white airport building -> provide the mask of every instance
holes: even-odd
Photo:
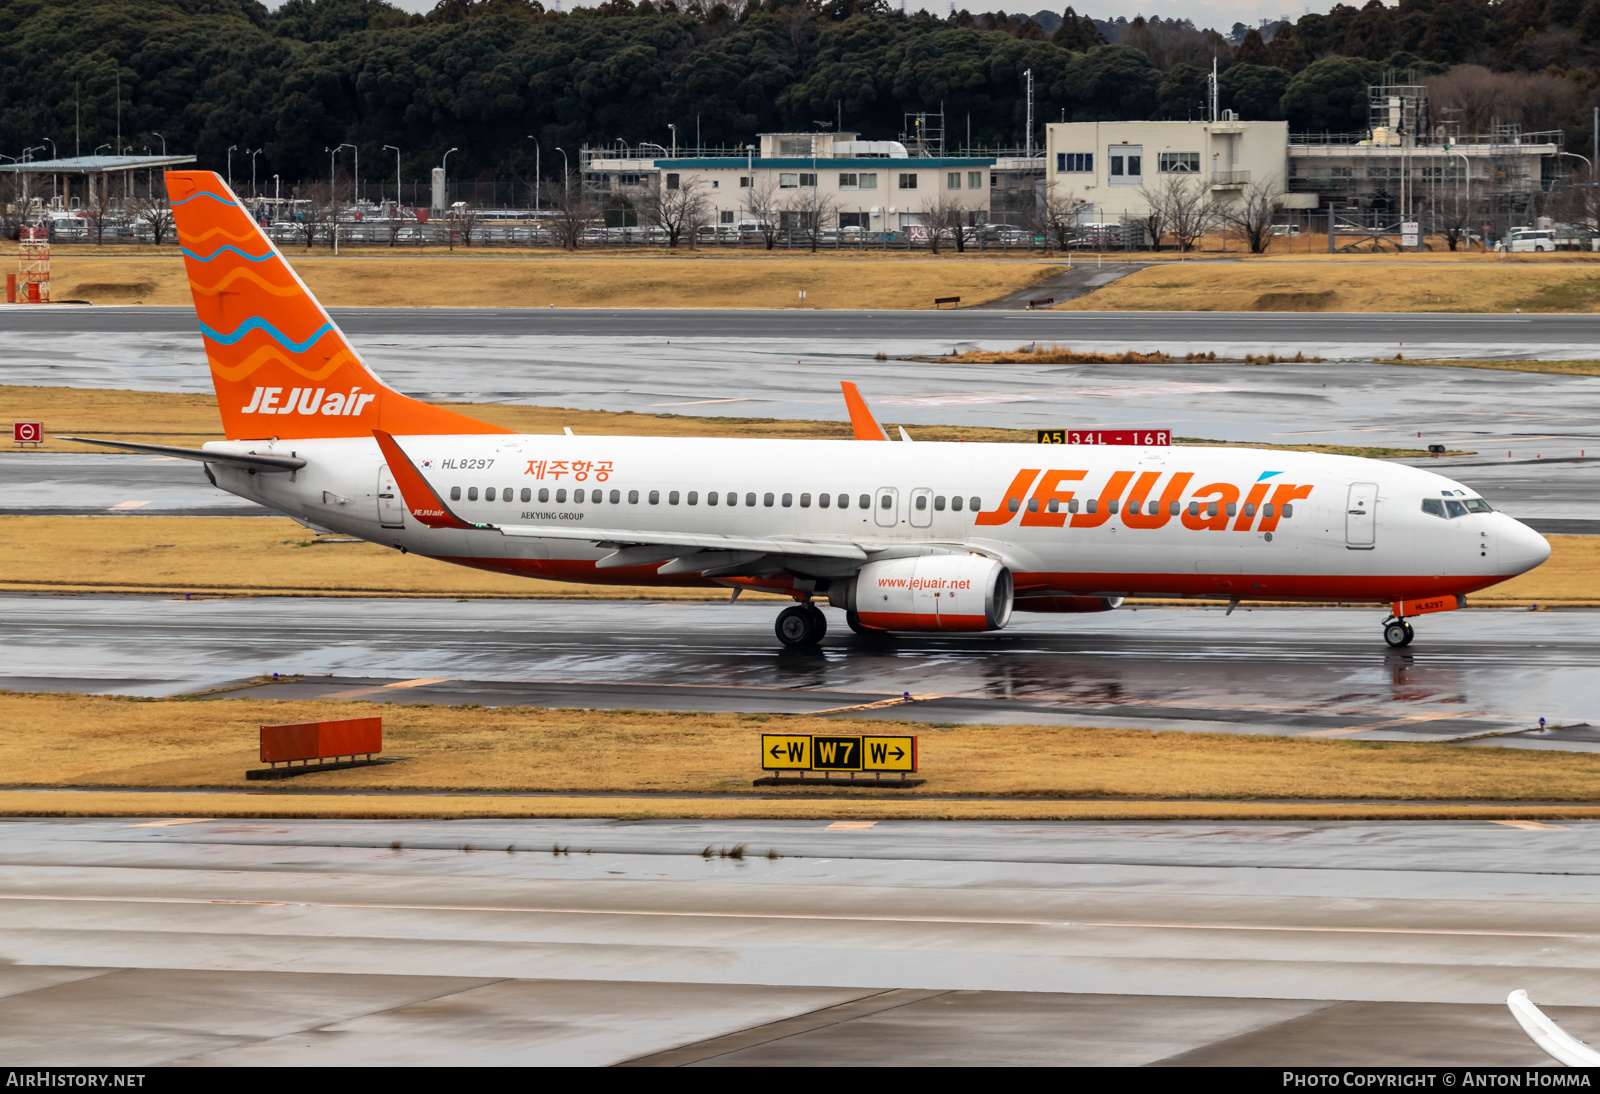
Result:
[[[1560,132],[1523,132],[1518,125],[1497,125],[1489,133],[1467,134],[1431,120],[1424,85],[1374,85],[1369,92],[1369,127],[1358,134],[1293,134],[1284,121],[1245,121],[1221,110],[1217,120],[1054,123],[1046,124],[1046,184],[1052,194],[1085,202],[1084,220],[1128,223],[1150,212],[1148,196],[1174,179],[1191,178],[1221,205],[1237,201],[1254,182],[1279,194],[1279,208],[1326,214],[1428,217],[1446,203],[1468,202],[1485,216],[1514,219],[1534,215],[1536,202],[1565,172]]]
[[[852,132],[759,134],[757,145],[679,156],[664,148],[659,155],[645,155],[646,147],[583,150],[583,184],[606,210],[608,225],[619,226],[648,188],[678,189],[693,184],[700,187],[711,208],[711,223],[730,230],[743,223],[759,220],[762,209],[774,206],[785,224],[816,216],[824,229],[894,232],[929,222],[929,208],[938,203],[965,225],[1004,224],[1021,226],[1031,223],[1046,165],[1038,155],[947,156],[939,146],[909,146],[905,141],[865,141]]]

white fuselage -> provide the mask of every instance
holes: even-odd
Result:
[[[493,528],[429,529],[407,515],[375,441],[360,438],[210,443],[208,450],[298,455],[308,464],[292,474],[256,473],[208,463],[217,485],[323,528],[460,564],[539,577],[625,584],[728,584],[695,572],[658,572],[669,558],[596,570],[625,537],[607,536],[605,543],[538,536],[538,529],[628,529],[640,534],[678,532],[855,544],[873,558],[940,550],[973,551],[999,560],[1013,573],[1018,595],[1109,596],[1150,595],[1379,601],[1475,591],[1530,569],[1549,556],[1547,541],[1450,479],[1397,463],[1319,454],[1217,447],[1148,448],[1045,445],[510,435],[397,437],[420,473],[461,519]],[[761,585],[790,592],[788,582],[845,577],[860,563],[838,558],[784,559],[782,575],[767,574]]]

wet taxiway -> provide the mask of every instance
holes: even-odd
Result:
[[[499,312],[470,314],[471,326],[449,309],[395,310],[351,325],[351,339],[386,380],[407,393],[445,401],[494,401],[642,413],[844,419],[839,380],[855,380],[884,421],[915,424],[960,424],[1031,428],[1168,428],[1177,436],[1263,443],[1324,443],[1417,447],[1430,443],[1519,459],[1573,457],[1600,446],[1600,377],[1349,363],[1128,365],[944,365],[901,359],[908,355],[1066,340],[1079,349],[1159,348],[1148,334],[1184,330],[1187,342],[1158,344],[1178,354],[1190,348],[1233,356],[1273,352],[1331,356],[1334,348],[1293,340],[1314,329],[1306,323],[1412,322],[1408,317],[1120,316],[1054,317],[1091,324],[1083,330],[1126,330],[1127,338],[1104,343],[1027,328],[1010,337],[977,326],[964,342],[943,334],[938,313],[911,313],[919,327],[898,314],[827,313],[797,320],[718,312],[664,313],[685,329],[652,334],[662,314],[559,313],[541,333],[542,314],[501,324]],[[171,332],[95,330],[101,311],[73,310],[39,320],[62,325],[78,315],[87,326],[32,333],[8,311],[0,320],[8,342],[0,376],[4,383],[183,391],[211,390],[201,342],[190,317],[171,316]],[[1217,343],[1213,336],[1256,329],[1257,318],[1288,341]],[[1555,332],[1600,331],[1596,316],[1542,316]],[[166,324],[162,316],[128,308],[118,312],[134,327]],[[1593,346],[1548,342],[1552,356],[1590,356]],[[1494,356],[1493,343],[1466,342],[1457,356]],[[1512,317],[1455,317],[1447,321],[1475,333],[1479,318],[1508,323]],[[1410,357],[1444,353],[1406,344]],[[1529,342],[1505,348],[1525,357]],[[981,322],[1033,321],[1028,315]]]
[[[11,1065],[334,1064],[950,1065],[955,1064],[1549,1065],[1502,1004],[1520,987],[1578,1038],[1600,1036],[1595,853],[1600,824],[1573,822],[1123,824],[773,821],[682,822],[479,820],[451,822],[126,820],[78,819],[0,821],[0,1053]]]
[[[1075,617],[1019,615],[997,635],[904,637],[881,642],[852,635],[832,610],[829,637],[814,651],[784,651],[770,632],[776,607],[769,603],[275,599],[191,601],[142,597],[13,595],[0,600],[0,688],[161,695],[192,693],[277,673],[290,682],[262,685],[256,693],[272,697],[375,698],[394,702],[842,714],[942,722],[1058,724],[1303,735],[1366,740],[1455,741],[1547,749],[1600,750],[1600,654],[1600,612],[1464,611],[1420,620],[1418,641],[1404,651],[1390,651],[1378,636],[1382,610],[1145,609]],[[858,709],[910,693],[912,703]]]

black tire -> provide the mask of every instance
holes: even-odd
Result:
[[[816,625],[812,615],[813,609],[797,605],[787,608],[778,615],[775,624],[775,633],[780,642],[787,647],[794,648],[814,644],[818,638]]]
[[[1384,639],[1391,648],[1401,648],[1408,644],[1414,636],[1412,628],[1403,621],[1396,620],[1386,624],[1384,628]]]
[[[814,626],[814,633],[813,642],[819,642],[825,637],[828,625],[825,613],[813,604],[804,606],[812,618]]]
[[[1415,633],[1414,629],[1408,621],[1403,623],[1406,633],[1405,640],[1403,646],[1409,646],[1415,637]]]

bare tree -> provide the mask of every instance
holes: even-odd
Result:
[[[1283,194],[1276,177],[1250,183],[1241,196],[1238,202],[1221,207],[1221,220],[1227,225],[1236,229],[1244,238],[1252,254],[1266,253],[1274,238],[1273,223]]]
[[[969,212],[966,204],[956,191],[944,191],[923,201],[921,208],[922,217],[930,232],[929,239],[930,250],[937,255],[942,242],[952,242],[958,254],[964,252],[965,238],[964,224]]]
[[[93,177],[90,176],[88,199],[83,207],[82,214],[97,245],[103,243],[103,236],[107,221],[111,214],[109,196],[109,183],[105,175],[101,175],[98,186],[94,185]]]
[[[793,191],[781,202],[780,213],[781,227],[793,238],[798,237],[803,243],[809,243],[812,252],[816,252],[826,225],[836,223],[837,203],[832,197],[822,194],[816,187]]]
[[[149,228],[154,243],[159,246],[173,230],[174,222],[164,184],[152,184],[146,196],[141,197],[136,194],[126,200],[126,210],[131,221],[136,224],[143,224]]]
[[[767,250],[773,249],[779,234],[779,224],[783,210],[777,181],[769,171],[767,178],[758,183],[753,177],[748,196],[749,214],[757,224]]]
[[[9,172],[0,177],[0,232],[6,240],[14,240],[19,237],[20,229],[26,221],[27,210],[22,200],[22,191],[19,174]]]
[[[401,232],[404,227],[408,226],[408,222],[402,218],[403,207],[397,199],[390,207],[388,220],[386,224],[389,246],[394,247],[398,241]]]
[[[453,204],[447,215],[447,224],[453,241],[458,237],[465,247],[470,247],[474,236],[481,227],[481,211],[470,203],[459,202]]]
[[[1171,234],[1180,251],[1192,250],[1206,230],[1216,222],[1218,209],[1205,187],[1195,175],[1171,174],[1153,188],[1145,187],[1140,190],[1151,211],[1145,218],[1156,250],[1163,235]]]
[[[686,234],[692,245],[699,227],[707,221],[710,210],[705,181],[697,176],[685,179],[674,173],[666,173],[635,202],[641,218],[666,232],[668,249],[676,248]]]
[[[575,249],[580,245],[583,232],[599,215],[591,195],[584,190],[581,173],[568,171],[556,181],[546,184],[546,199],[553,212],[552,224],[564,248]]]
[[[1075,237],[1078,214],[1087,203],[1081,199],[1071,190],[1058,183],[1045,191],[1035,210],[1036,227],[1044,235],[1047,247],[1053,237],[1057,249],[1067,249]]]
[[[302,209],[296,213],[296,229],[305,247],[308,251],[323,237],[331,238],[334,209],[331,198],[331,189],[328,183],[316,182],[292,189],[296,207],[304,203]]]
[[[1427,79],[1431,112],[1446,124],[1458,126],[1460,136],[1488,133],[1494,123],[1519,123],[1530,130],[1556,129],[1580,120],[1587,91],[1579,81],[1549,72],[1496,72],[1478,65],[1457,65],[1444,74]]]
[[[1139,192],[1146,205],[1146,212],[1142,215],[1128,218],[1143,228],[1149,239],[1153,250],[1160,251],[1163,239],[1169,227],[1169,206],[1168,195],[1165,190],[1159,187],[1148,189],[1142,187]]]

